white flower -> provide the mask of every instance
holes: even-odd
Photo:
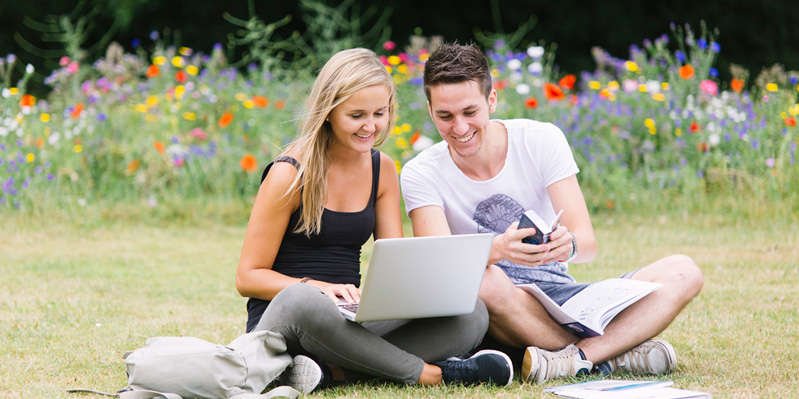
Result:
[[[526,84],[523,83],[516,86],[516,91],[518,94],[525,95],[529,93],[530,91],[530,86]]]
[[[2,97],[7,98],[12,94],[8,88],[3,88],[1,94],[2,92]]]
[[[4,137],[8,135],[8,129],[4,126],[0,126],[0,137]]]
[[[717,133],[713,133],[708,137],[708,141],[711,146],[715,146],[719,144],[720,140],[720,138],[718,134]]]
[[[645,85],[647,89],[648,92],[653,93],[657,93],[661,91],[661,83],[655,80],[648,80]]]
[[[32,74],[34,71],[35,70],[33,65],[31,64],[27,64],[26,69],[26,74]]]
[[[520,60],[514,58],[507,62],[507,66],[510,70],[515,71],[521,69],[522,64]]]
[[[534,59],[538,59],[542,57],[545,51],[543,47],[541,46],[532,46],[527,49],[527,55]]]
[[[53,132],[48,136],[47,140],[50,145],[54,145],[60,140],[61,136],[59,132]]]
[[[424,135],[420,135],[417,140],[413,143],[412,147],[414,151],[421,151],[429,147],[433,144],[433,140],[429,137]]]
[[[512,82],[517,83],[522,81],[523,80],[523,76],[521,72],[515,71],[509,75],[509,80]]]
[[[541,63],[536,61],[532,63],[528,66],[528,70],[531,74],[536,75],[540,74],[543,70],[543,67]]]

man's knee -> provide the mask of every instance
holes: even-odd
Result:
[[[659,260],[656,264],[655,276],[651,280],[661,283],[670,287],[670,291],[692,298],[696,296],[702,289],[704,281],[703,273],[693,259],[685,255],[679,254],[675,254]]]

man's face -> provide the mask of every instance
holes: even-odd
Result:
[[[441,136],[449,145],[453,157],[467,158],[477,155],[480,150],[488,128],[490,119],[490,114],[494,112],[496,105],[496,93],[493,89],[487,100],[483,94],[478,83],[474,81],[466,81],[461,83],[443,84],[430,87],[430,100],[428,104],[431,117]]]

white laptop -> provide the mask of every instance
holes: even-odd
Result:
[[[491,233],[442,236],[381,239],[375,241],[363,284],[361,298],[356,310],[344,303],[339,305],[343,315],[350,320],[359,322],[369,321],[451,316],[467,314],[474,311],[482,278],[487,264],[493,237]]]

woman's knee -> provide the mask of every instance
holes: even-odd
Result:
[[[502,306],[512,299],[514,285],[503,271],[495,265],[490,265],[485,272],[480,289],[479,295],[480,299],[484,302],[489,311],[497,306]]]
[[[298,321],[305,322],[317,320],[320,312],[330,308],[338,312],[331,300],[320,289],[308,284],[293,284],[278,292],[264,314],[275,320],[274,323],[293,324]]]

